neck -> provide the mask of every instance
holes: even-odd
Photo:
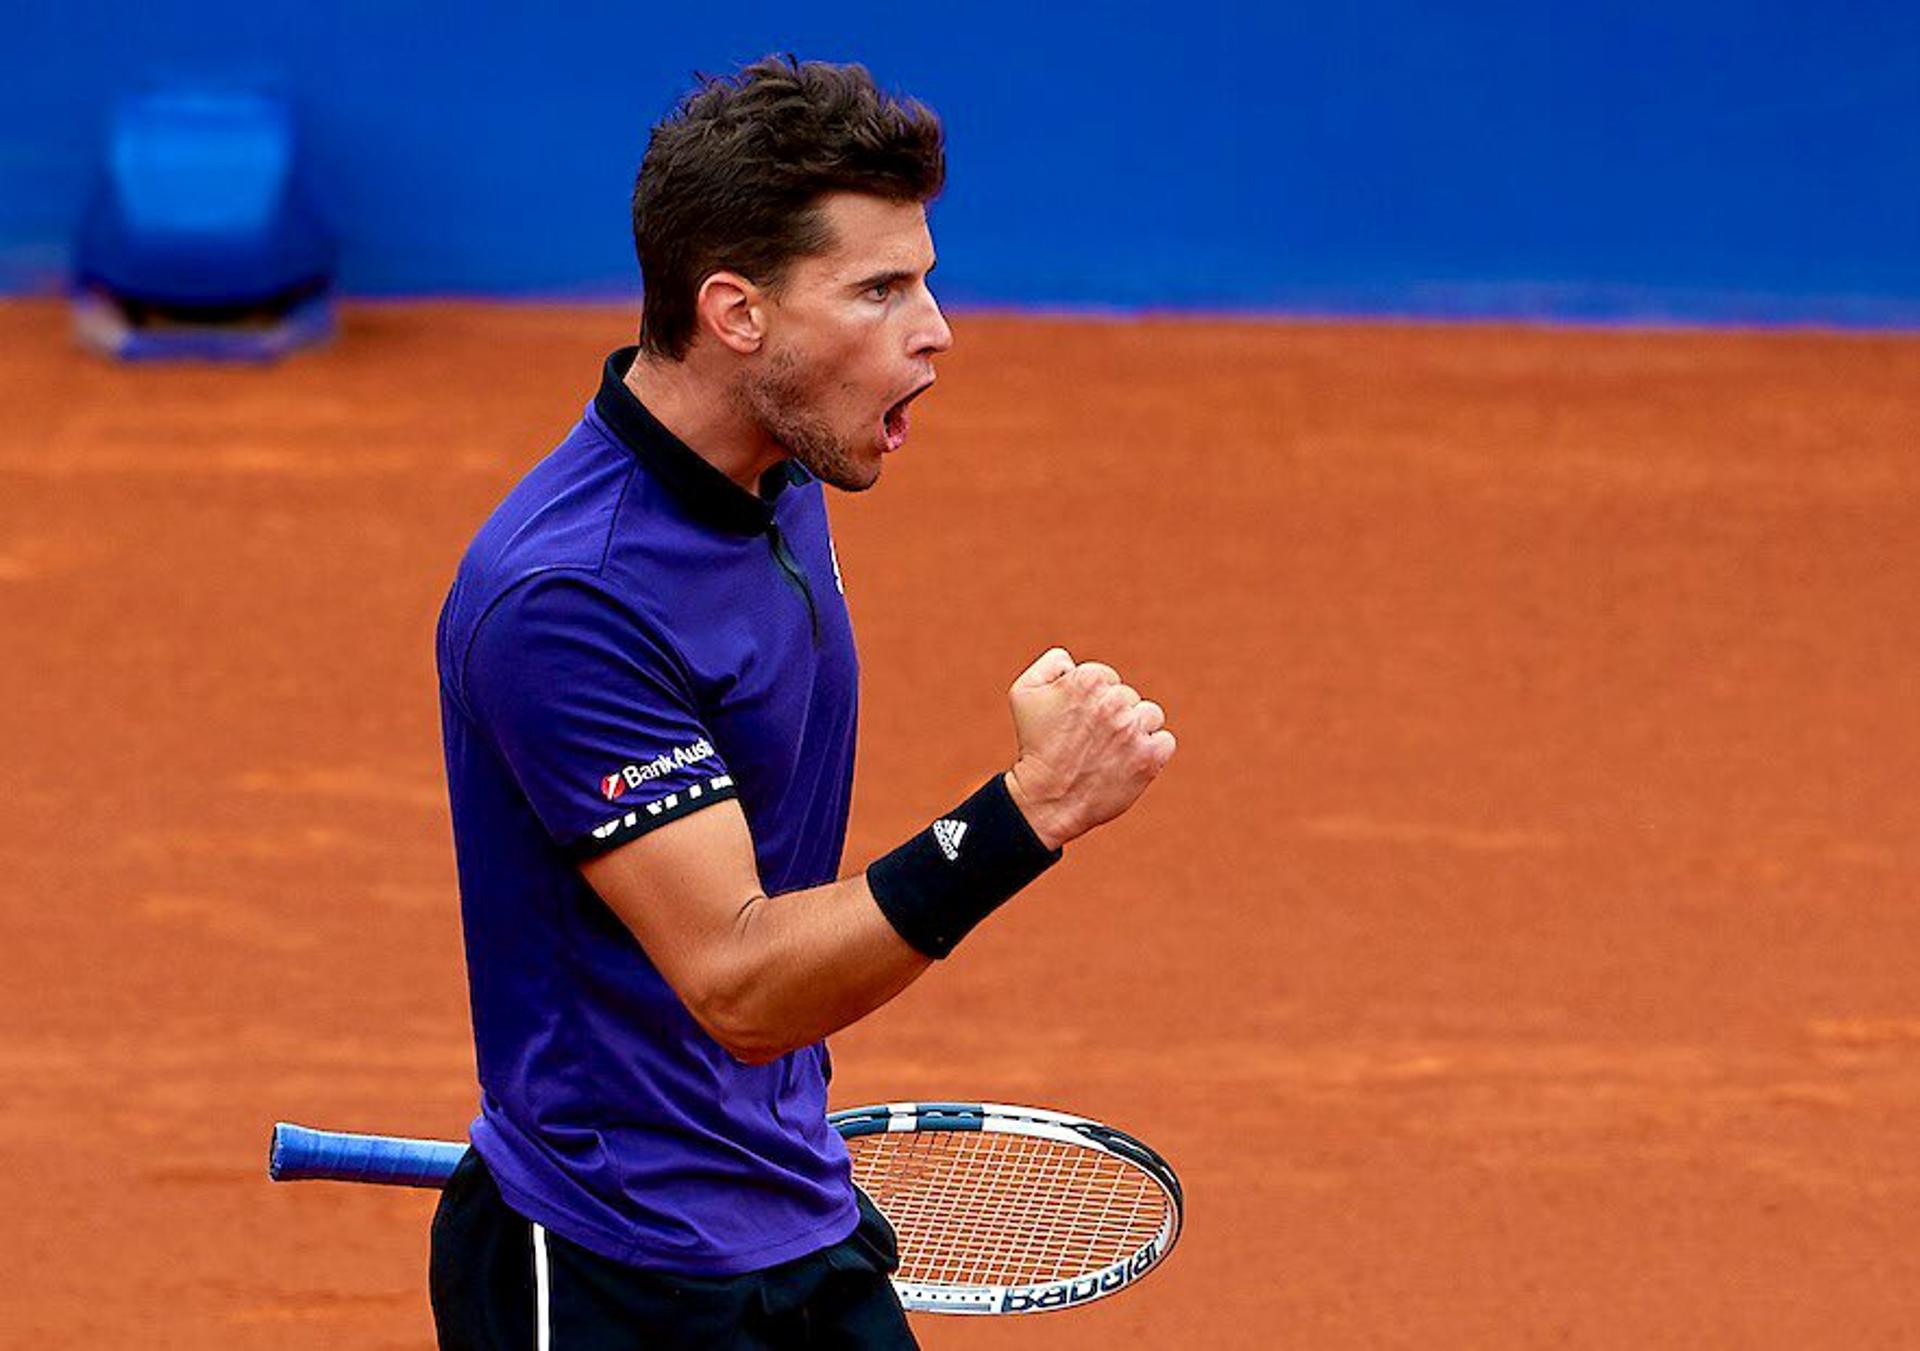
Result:
[[[636,356],[623,382],[656,419],[688,447],[746,491],[757,492],[761,475],[788,456],[742,408],[723,378],[695,369],[694,361],[657,361],[643,352]]]

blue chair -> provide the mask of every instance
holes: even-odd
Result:
[[[299,162],[292,110],[284,100],[258,93],[175,90],[128,97],[115,112],[102,179],[82,222],[75,250],[79,332],[84,340],[117,356],[268,359],[331,332],[330,290],[338,251]]]

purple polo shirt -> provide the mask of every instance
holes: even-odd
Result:
[[[465,554],[441,616],[436,653],[482,1106],[471,1139],[515,1211],[612,1260],[688,1274],[727,1275],[769,1266],[839,1242],[858,1222],[846,1150],[825,1119],[829,1063],[823,1042],[755,1068],[736,1061],[701,1029],[628,930],[581,877],[576,864],[713,803],[736,798],[749,823],[761,881],[769,895],[819,885],[837,877],[849,807],[855,739],[857,663],[819,483],[791,464],[768,472],[755,495],[738,487],[671,435],[624,387],[633,348],[609,357],[600,389],[579,425],[504,499]]]

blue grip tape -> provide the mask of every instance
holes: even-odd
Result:
[[[467,1149],[466,1143],[323,1131],[283,1122],[273,1126],[268,1175],[275,1181],[330,1180],[437,1188],[442,1187]]]

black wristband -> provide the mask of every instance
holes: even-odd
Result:
[[[996,775],[955,810],[869,866],[866,875],[871,893],[890,924],[913,948],[934,959],[946,956],[980,921],[1063,857],[1061,851],[1044,847],[1009,792],[1003,775]]]

